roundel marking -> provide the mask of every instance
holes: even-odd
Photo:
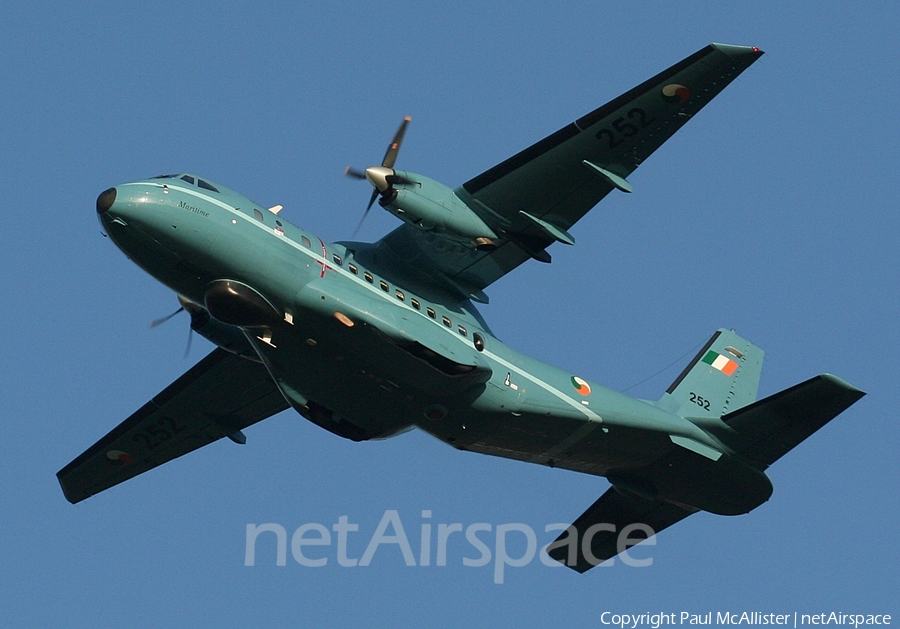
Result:
[[[662,93],[663,97],[667,102],[684,103],[690,98],[691,94],[690,90],[685,86],[678,84],[668,84],[662,88]]]
[[[130,465],[133,461],[133,457],[129,454],[123,451],[119,450],[111,450],[106,453],[107,458],[112,462],[118,464],[125,465]]]
[[[571,377],[571,381],[577,393],[581,395],[586,396],[591,393],[591,388],[589,384],[584,380],[576,376]]]

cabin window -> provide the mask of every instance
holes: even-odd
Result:
[[[474,341],[473,342],[475,347],[479,352],[483,351],[485,346],[484,339],[481,334],[475,332],[473,336]]]
[[[396,289],[395,293],[396,297],[401,301],[405,301],[405,294],[401,291]]]
[[[467,332],[466,328],[461,325],[459,327],[458,325],[458,330],[459,334],[465,337],[467,336]]]
[[[342,266],[342,259],[339,255],[335,254],[333,254],[332,259],[333,257],[333,261],[339,266]]]
[[[380,281],[380,287],[383,291],[388,292],[389,292],[389,285],[384,280]]]
[[[193,185],[195,181],[194,177],[187,175],[181,176],[181,180]]]
[[[261,211],[257,209],[254,208],[253,212],[256,219],[261,222],[264,222],[264,217]]]
[[[370,283],[370,284],[375,282],[374,281],[372,274],[368,272],[365,272],[364,275],[366,281]]]
[[[212,185],[202,179],[198,179],[197,184],[200,188],[219,193],[219,190]]]
[[[357,266],[352,263],[348,265],[349,271],[355,275],[359,274],[358,273],[358,269]]]
[[[452,326],[451,320],[447,317],[443,315],[442,320],[443,323],[446,327],[451,328]]]
[[[420,310],[421,309],[420,302],[416,299],[412,298],[414,299],[411,299],[411,304],[416,310]]]
[[[301,243],[307,248],[311,248],[311,243],[308,237],[304,236],[301,236]]]
[[[429,317],[433,319],[436,319],[436,312],[430,307],[426,309],[426,311]]]

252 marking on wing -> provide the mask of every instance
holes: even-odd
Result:
[[[607,139],[609,149],[614,149],[623,143],[626,139],[634,136],[655,122],[655,118],[649,117],[645,110],[638,108],[633,108],[627,112],[626,116],[618,118],[611,123],[612,129],[606,128],[599,130],[596,135],[597,140]]]
[[[140,431],[134,434],[132,440],[140,443],[150,450],[152,450],[170,439],[176,434],[184,430],[184,426],[178,425],[174,419],[170,417],[165,416],[158,419],[155,426],[151,426]]]

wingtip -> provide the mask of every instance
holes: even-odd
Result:
[[[854,396],[858,399],[866,395],[866,392],[858,388],[837,376],[829,373],[822,373],[820,377],[845,390]]]
[[[745,46],[717,43],[713,42],[711,46],[720,51],[730,56],[735,57],[751,55],[751,56],[758,57],[765,53],[760,48],[753,46]]]
[[[83,493],[78,495],[69,487],[66,484],[61,476],[62,470],[57,474],[57,478],[65,498],[68,502],[74,505],[89,497]]]

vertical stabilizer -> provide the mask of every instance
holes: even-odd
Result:
[[[658,403],[662,407],[681,416],[699,417],[703,416],[718,417],[755,402],[764,354],[762,350],[740,337],[733,330],[719,329],[668,389]]]

